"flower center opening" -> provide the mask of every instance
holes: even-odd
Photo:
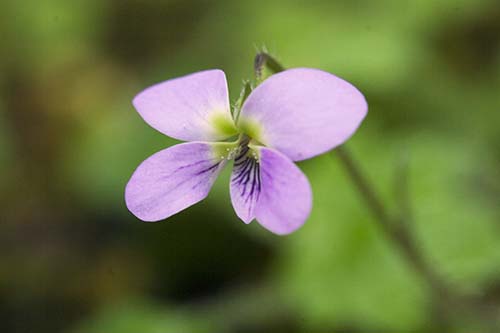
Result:
[[[254,147],[254,144],[252,138],[245,134],[242,134],[239,139],[239,142],[237,154],[234,156],[235,160],[235,163],[237,163],[248,158],[254,159],[257,164],[259,161],[259,157],[257,151]]]
[[[240,134],[240,135],[235,141],[225,142],[219,142],[214,144],[214,153],[216,158],[220,160],[226,160],[228,161],[233,160],[238,161],[250,158],[254,160],[258,163],[259,159],[258,149],[255,148],[259,143],[248,136],[244,134]]]

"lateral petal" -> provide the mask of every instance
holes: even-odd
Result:
[[[205,198],[208,194],[217,176],[225,164],[225,160],[216,154],[215,144],[199,142],[192,142],[179,144],[155,153],[139,165],[131,177],[126,187],[125,194],[126,205],[133,214],[143,221],[158,221],[171,216]]]

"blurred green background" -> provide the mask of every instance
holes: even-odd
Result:
[[[500,75],[500,2],[496,0],[416,0],[257,1],[61,0],[25,1],[3,0],[0,7],[0,332],[136,333],[183,332],[494,332],[500,317]],[[153,83],[208,68],[222,68],[228,77],[232,102],[236,99],[243,79],[252,78],[252,64],[256,49],[265,46],[287,67],[316,67],[336,74],[355,84],[367,97],[370,112],[360,129],[347,144],[393,212],[398,214],[397,167],[408,162],[410,199],[413,207],[412,232],[426,260],[456,292],[477,298],[477,312],[456,304],[447,305],[450,315],[436,314],[438,298],[380,229],[336,158],[326,155],[299,164],[312,182],[315,200],[312,215],[302,229],[287,237],[274,236],[255,223],[247,226],[239,221],[230,205],[227,171],[206,200],[162,223],[141,223],[125,209],[123,189],[135,167],[150,154],[175,143],[144,123],[131,105],[132,96]]]

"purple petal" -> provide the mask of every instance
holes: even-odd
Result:
[[[158,221],[166,218],[204,199],[208,194],[217,176],[224,165],[224,161],[214,153],[214,145],[207,143],[194,142],[175,145],[153,155],[140,164],[133,174],[126,187],[125,194],[126,205],[131,212],[140,219],[146,221]]]
[[[261,189],[260,174],[260,169],[258,160],[252,154],[248,155],[249,151],[249,147],[245,147],[235,159],[230,184],[230,194],[233,207],[238,217],[246,223],[250,223],[255,217],[254,209],[258,201]]]
[[[224,72],[220,70],[207,70],[167,81],[151,86],[140,93],[134,98],[133,103],[141,116],[149,125],[168,136],[176,139],[188,141],[218,141],[235,134],[234,124],[230,111],[226,78]]]
[[[298,68],[289,70],[273,75],[256,88],[250,95],[242,107],[238,126],[265,145],[277,149],[295,161],[306,159],[325,152],[345,142],[356,130],[367,113],[367,104],[362,94],[351,84],[329,73],[316,69]]]
[[[255,210],[256,219],[262,226],[274,233],[281,235],[291,233],[303,225],[310,213],[312,206],[312,194],[309,182],[306,177],[298,167],[286,156],[272,149],[262,147],[260,150],[260,166],[261,182],[262,188],[257,206]]]

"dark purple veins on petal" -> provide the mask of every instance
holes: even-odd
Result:
[[[249,147],[242,147],[241,151],[236,158],[234,164],[233,176],[231,182],[238,187],[241,196],[245,203],[249,203],[248,209],[254,209],[253,205],[257,202],[261,188],[260,166],[257,159],[248,155]]]
[[[177,173],[181,172],[188,167],[192,167],[197,166],[204,168],[196,171],[192,173],[192,177],[201,175],[207,173],[211,174],[206,177],[210,177],[214,173],[215,173],[222,162],[220,161],[201,160],[192,164],[185,166],[180,167],[173,171],[168,177],[175,177]],[[179,187],[191,180],[191,177],[182,180],[172,188],[169,189],[169,191],[175,190]],[[196,189],[200,185],[207,182],[206,178],[202,178],[196,183],[192,186],[192,190]],[[181,179],[185,177],[185,174],[179,177]],[[209,166],[205,166],[206,164],[210,164]]]
[[[212,171],[217,168],[220,164],[222,162],[218,162],[214,164],[195,173],[196,174],[193,174],[197,176],[207,172]]]

